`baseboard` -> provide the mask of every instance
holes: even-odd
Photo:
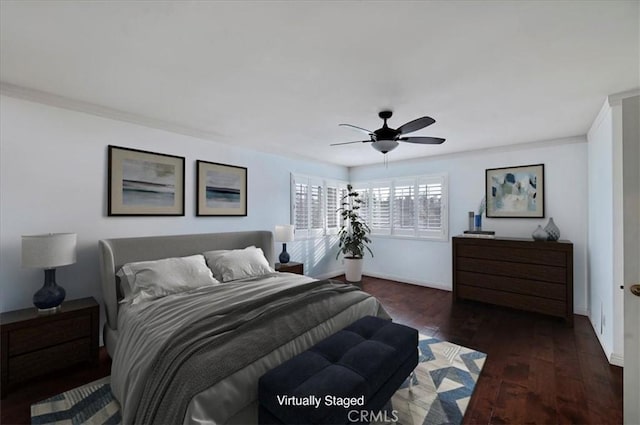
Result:
[[[365,271],[362,273],[367,276],[389,280],[398,282],[405,283],[426,287],[443,290],[451,292],[453,288],[440,284],[435,284],[430,282],[426,282],[397,276]]]
[[[609,358],[609,363],[613,365],[623,367],[624,365],[624,356],[620,354],[616,353],[611,353],[610,357]]]
[[[607,359],[610,363],[610,364],[614,364],[612,359],[614,354],[612,351],[607,348],[605,342],[602,340],[601,335],[598,331],[597,326],[594,322],[591,317],[588,317],[591,324],[594,332],[603,351]]]
[[[579,315],[585,316],[589,317],[589,312],[587,309],[579,308],[574,308],[574,314]]]

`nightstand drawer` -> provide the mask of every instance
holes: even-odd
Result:
[[[31,378],[76,364],[89,359],[91,350],[91,339],[87,337],[55,346],[45,349],[9,358],[8,377],[8,383],[11,384],[24,381]]]
[[[304,265],[303,263],[295,262],[290,262],[285,264],[277,263],[276,263],[275,267],[276,271],[281,272],[285,272],[298,274],[303,275],[304,273]]]
[[[49,323],[45,323],[38,327],[28,327],[14,330],[9,332],[9,355],[13,356],[51,346],[56,345],[84,337],[88,337],[91,333],[91,324],[90,315],[82,315],[74,317],[60,320],[54,320]]]

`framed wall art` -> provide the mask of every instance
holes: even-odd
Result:
[[[530,165],[500,168],[486,169],[485,181],[486,195],[486,216],[492,218],[545,218],[544,195],[544,164]]]
[[[197,195],[196,216],[247,216],[247,168],[243,167],[197,160]]]
[[[185,193],[184,187],[185,177],[185,158],[171,155],[109,145],[108,150],[108,216],[185,216]]]

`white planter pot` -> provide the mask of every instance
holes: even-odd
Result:
[[[345,277],[348,282],[359,282],[362,280],[363,260],[362,258],[348,258],[344,257],[345,265]]]

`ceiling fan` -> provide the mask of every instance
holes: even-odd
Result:
[[[446,139],[433,137],[402,137],[406,134],[411,133],[435,123],[433,118],[425,116],[411,121],[395,129],[391,128],[387,126],[387,121],[392,115],[392,111],[388,110],[384,110],[378,113],[380,118],[384,120],[383,128],[373,131],[349,124],[338,124],[341,126],[349,127],[365,133],[369,135],[370,140],[348,142],[331,144],[331,146],[342,145],[356,143],[372,143],[372,147],[384,154],[388,153],[397,147],[400,142],[404,142],[420,144],[442,144]]]

